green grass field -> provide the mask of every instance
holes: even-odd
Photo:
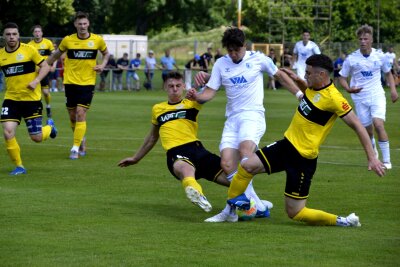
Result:
[[[88,157],[73,161],[68,159],[72,136],[64,103],[63,93],[53,93],[53,111],[59,134],[55,140],[49,140],[42,144],[36,144],[29,140],[25,125],[20,126],[17,135],[28,175],[12,177],[7,174],[13,169],[2,140],[0,159],[0,266],[398,266],[400,259],[400,228],[399,205],[400,171],[399,104],[388,103],[387,128],[391,143],[393,168],[383,179],[366,170],[366,159],[356,136],[342,121],[338,121],[321,150],[318,169],[313,181],[308,206],[346,216],[355,211],[360,217],[362,228],[313,227],[290,221],[284,211],[283,195],[285,174],[259,175],[254,179],[255,188],[261,197],[275,203],[269,219],[258,219],[250,222],[207,224],[202,221],[223,209],[227,192],[226,188],[201,180],[204,191],[213,206],[213,212],[207,214],[187,200],[180,184],[168,172],[162,147],[159,143],[138,165],[125,168],[116,167],[119,160],[133,154],[142,142],[150,127],[151,106],[165,99],[165,93],[160,91],[148,92],[134,92],[96,93],[88,118]],[[283,90],[266,91],[265,101],[267,109],[267,132],[260,144],[264,145],[282,137],[297,104],[295,98]],[[225,96],[221,91],[213,101],[205,105],[200,116],[200,136],[207,148],[217,153],[224,117]]]

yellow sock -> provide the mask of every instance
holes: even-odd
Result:
[[[184,189],[188,186],[190,186],[194,188],[198,191],[203,195],[204,195],[202,189],[201,185],[198,183],[194,177],[185,177],[182,181],[182,185]]]
[[[335,226],[336,224],[337,215],[332,214],[319,210],[311,209],[304,207],[293,219],[293,220],[305,222],[308,224],[312,225],[327,226]]]
[[[76,122],[75,126],[74,135],[74,141],[73,145],[79,147],[84,136],[85,136],[86,130],[86,121],[82,122]]]
[[[51,126],[47,125],[45,126],[43,126],[42,129],[42,141],[44,141],[48,139],[50,135],[51,131]]]
[[[230,199],[235,197],[245,192],[246,189],[248,185],[253,177],[253,175],[249,173],[239,164],[237,172],[234,176],[231,182],[228,192],[228,199]]]
[[[49,93],[48,95],[44,95],[44,98],[47,105],[49,105],[51,100],[51,96]]]
[[[17,166],[23,166],[22,163],[22,161],[20,153],[20,148],[15,137],[9,140],[5,140],[6,144],[7,151],[13,163]]]

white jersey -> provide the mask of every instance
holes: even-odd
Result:
[[[265,111],[263,104],[264,93],[263,74],[265,72],[270,76],[276,75],[278,69],[270,58],[260,52],[250,51],[246,51],[246,53],[242,60],[238,63],[234,63],[230,57],[226,55],[218,59],[213,67],[210,79],[206,86],[214,90],[218,90],[221,85],[225,87],[227,98],[226,111],[225,115],[228,117],[241,112],[249,110],[256,111]]]
[[[396,54],[392,52],[393,53],[387,52],[384,54],[387,56],[388,60],[388,64],[390,64],[391,69],[393,66],[393,64],[396,59]]]
[[[315,54],[321,54],[321,52],[317,44],[312,41],[308,41],[306,45],[303,44],[303,41],[298,41],[295,45],[293,52],[293,53],[297,55],[297,60],[295,63],[294,68],[297,69],[297,73],[299,74],[300,78],[304,79],[304,76],[306,67],[306,63],[307,58]]]
[[[389,72],[392,69],[388,61],[388,57],[383,53],[373,48],[370,54],[367,58],[358,50],[352,53],[346,58],[344,62],[341,71],[338,73],[343,77],[347,77],[351,76],[350,87],[354,87],[363,88],[360,92],[355,94],[351,94],[353,100],[358,100],[363,99],[379,94],[384,94],[384,90],[382,86],[381,79],[381,70],[385,73]]]

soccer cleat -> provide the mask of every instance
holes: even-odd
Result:
[[[227,200],[227,202],[230,206],[234,206],[239,208],[242,209],[246,210],[250,209],[250,201],[246,196],[244,193],[240,195],[233,198]]]
[[[389,162],[385,162],[383,163],[386,169],[388,170],[392,169],[392,164]]]
[[[227,213],[223,211],[205,220],[205,222],[237,222],[238,220],[238,215],[235,214],[237,213]]]
[[[185,188],[185,192],[188,199],[194,204],[198,206],[202,209],[207,212],[210,212],[212,208],[211,204],[208,201],[205,196],[200,193],[199,191],[194,188],[190,186],[188,186]]]
[[[86,137],[84,137],[81,142],[79,149],[79,156],[81,157],[86,156]]]
[[[267,208],[263,211],[257,210],[257,212],[255,216],[257,218],[269,218],[270,216],[270,212],[268,208]]]
[[[71,150],[69,158],[72,160],[75,160],[79,158],[79,152],[74,150]]]
[[[348,222],[349,226],[354,227],[361,227],[361,223],[359,221],[359,217],[354,214],[356,213],[352,213],[346,217],[346,221]]]
[[[261,201],[265,207],[269,210],[271,210],[273,207],[273,203],[267,200],[261,200]]]
[[[16,175],[25,174],[27,173],[25,168],[21,166],[17,166],[14,170],[9,173],[11,175]]]
[[[56,127],[54,123],[54,120],[50,118],[50,119],[47,120],[47,125],[51,126],[51,131],[50,136],[53,140],[57,135],[57,131],[58,132]]]

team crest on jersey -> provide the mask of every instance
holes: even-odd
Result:
[[[313,102],[316,103],[320,101],[321,96],[319,93],[317,94],[313,97]]]
[[[225,72],[230,72],[230,68],[225,68]]]
[[[175,108],[178,109],[183,109],[184,107],[184,105],[182,104],[178,104],[178,106],[177,104]]]
[[[249,69],[250,69],[254,66],[250,63],[246,63],[246,67]]]
[[[90,41],[87,43],[88,47],[94,47],[94,42],[92,41]]]
[[[19,61],[24,59],[24,55],[20,53],[19,52],[16,56],[16,60],[18,60]]]
[[[44,44],[40,44],[40,48],[43,49],[45,48],[45,45]]]

